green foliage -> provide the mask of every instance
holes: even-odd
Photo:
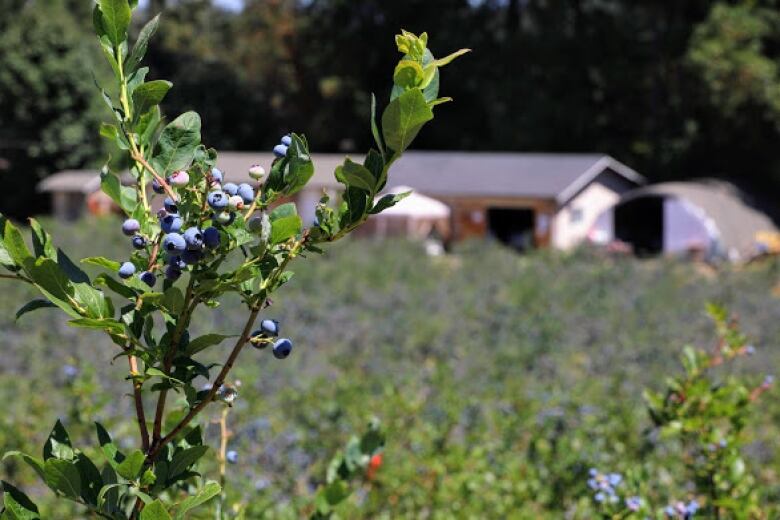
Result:
[[[274,163],[264,184],[239,191],[241,201],[223,210],[212,197],[227,197],[214,171],[217,153],[201,144],[201,116],[189,111],[164,125],[159,106],[173,85],[167,80],[145,80],[149,70],[139,65],[157,25],[157,18],[147,24],[132,47],[127,40],[134,3],[127,0],[99,0],[91,16],[99,43],[115,77],[113,89],[98,88],[116,123],[101,125],[100,134],[126,153],[135,185],[125,187],[106,164],[101,173],[101,188],[134,223],[130,235],[146,244],[135,249],[129,261],[140,276],[125,276],[118,261],[101,256],[87,257],[81,262],[107,271],[92,279],[54,244],[51,237],[34,219],[30,224],[32,251],[19,228],[1,216],[0,262],[10,272],[2,277],[28,283],[46,299],[35,299],[17,311],[17,316],[55,305],[68,315],[71,327],[105,332],[128,362],[141,447],[122,452],[103,425],[97,424],[97,440],[106,463],[101,471],[83,450],[75,449],[62,423],[58,420],[43,448],[43,460],[14,451],[37,472],[58,497],[68,499],[105,518],[139,520],[181,518],[222,492],[219,484],[209,482],[194,488],[200,476],[196,468],[209,449],[203,442],[201,429],[192,422],[208,405],[218,400],[230,406],[238,395],[224,381],[250,337],[253,325],[262,309],[271,304],[269,296],[293,277],[288,264],[308,251],[322,252],[315,244],[339,240],[389,203],[373,204],[389,168],[433,114],[423,95],[424,84],[402,86],[403,92],[386,110],[382,128],[387,136],[401,136],[403,146],[368,153],[365,167],[347,160],[335,175],[346,186],[342,204],[323,213],[323,224],[305,230],[294,203],[280,204],[280,199],[297,193],[311,178],[315,170],[305,136],[291,133],[289,145]],[[238,296],[249,314],[240,334],[206,334],[189,341],[193,314],[199,306],[214,308],[228,295]],[[164,218],[179,220],[182,229],[196,228],[201,241],[187,252],[201,256],[181,268],[169,240],[183,237],[164,227]],[[339,470],[340,486],[363,460],[379,446],[364,439],[359,450],[350,444],[343,460],[348,470]],[[197,358],[227,338],[237,338],[223,363],[207,365]],[[153,214],[148,185],[152,181],[171,199],[162,215]],[[8,510],[24,514],[35,512],[9,490]],[[403,33],[416,46],[403,59],[426,51],[426,38]],[[158,399],[152,416],[147,422],[144,396],[150,394]],[[166,409],[171,391],[184,397],[175,409]],[[203,237],[210,220],[216,239],[205,245]],[[207,389],[197,390],[195,380],[198,376],[213,381]],[[154,290],[156,273],[167,276],[160,293]],[[423,105],[408,106],[403,100],[412,95]],[[327,502],[335,506],[337,497],[329,490]],[[392,108],[395,101],[402,101],[400,111]],[[187,283],[175,283],[184,274]],[[374,427],[368,437],[379,436]],[[446,60],[429,66],[439,68]],[[187,497],[177,505],[178,495]],[[416,114],[425,111],[424,121]],[[216,377],[210,372],[219,365]]]

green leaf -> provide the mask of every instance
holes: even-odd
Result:
[[[167,125],[160,136],[158,143],[158,152],[153,160],[153,164],[158,173],[164,176],[176,170],[186,169],[192,161],[196,150],[200,142],[201,136],[200,132],[201,126],[200,116],[194,112],[186,112]]]
[[[135,113],[134,115],[137,121],[139,116],[146,114],[152,108],[160,104],[172,86],[171,82],[163,80],[155,80],[139,85],[133,92],[132,96]]]
[[[347,158],[344,164],[337,167],[335,174],[337,180],[349,187],[361,189],[367,191],[373,195],[376,188],[376,180],[371,172],[364,166],[354,162]]]
[[[169,471],[169,477],[174,479],[185,472],[188,468],[194,464],[209,450],[208,446],[200,445],[202,446],[195,446],[175,453],[171,461]]]
[[[287,156],[288,166],[284,176],[284,193],[289,196],[296,193],[305,186],[314,174],[314,166],[311,160],[306,143],[301,137],[296,134],[291,134],[292,143],[289,147]]]
[[[120,263],[101,256],[96,257],[88,257],[81,260],[82,263],[103,267],[112,272],[117,272],[121,265]]]
[[[20,231],[7,218],[4,223],[4,230],[3,235],[5,250],[15,264],[24,267],[28,263],[32,256],[26,244]]]
[[[35,283],[38,288],[44,295],[48,299],[72,317],[76,318],[81,317],[74,304],[75,302],[74,296],[75,290],[71,282],[56,262],[47,258],[40,258],[33,263],[30,259],[27,263],[27,270],[29,275]]]
[[[5,508],[3,514],[7,516],[10,520],[40,520],[39,512],[37,507],[28,496],[21,491],[5,481],[0,481],[2,484],[3,498]]]
[[[271,227],[271,231],[270,244],[276,244],[281,243],[297,235],[302,230],[302,221],[299,215],[293,215],[272,220]]]
[[[108,432],[100,423],[95,422],[98,440],[103,452],[112,468],[116,469],[120,463],[124,461],[125,457],[113,442]]]
[[[137,195],[134,189],[122,185],[118,177],[108,171],[105,166],[101,172],[101,190],[105,193],[126,212],[131,212],[137,203]]]
[[[423,70],[421,65],[415,61],[409,60],[401,60],[395,68],[393,79],[394,84],[399,86],[404,89],[414,88],[420,86],[423,80]]]
[[[382,116],[382,128],[386,145],[396,152],[402,152],[409,146],[425,123],[433,119],[433,114],[421,90],[416,88],[404,92],[389,104]]]
[[[23,315],[36,310],[44,308],[56,308],[56,305],[47,300],[40,299],[36,299],[29,302],[19,309],[16,313],[15,319],[18,320]]]
[[[437,67],[442,67],[450,63],[458,57],[471,52],[471,49],[466,48],[462,48],[441,59],[437,59],[432,63]]]
[[[402,200],[410,195],[413,192],[411,191],[401,193],[397,194],[389,194],[382,197],[373,207],[369,212],[371,214],[377,214],[393,206]]]
[[[190,496],[184,500],[177,506],[175,518],[177,520],[184,520],[187,512],[204,504],[222,492],[221,486],[216,482],[210,481],[194,495]]]
[[[138,65],[145,55],[147,50],[149,41],[156,31],[159,24],[160,15],[158,14],[142,28],[130,54],[127,59],[125,66],[126,70],[131,71]]]
[[[380,135],[379,129],[376,120],[376,97],[372,92],[371,97],[371,109],[370,122],[372,134],[379,150],[383,157],[385,153],[384,144]]]
[[[74,454],[69,436],[61,421],[57,420],[44,445],[43,450],[43,457],[44,461],[54,458],[67,459],[69,460],[73,458]]]
[[[297,215],[297,208],[295,204],[291,202],[289,203],[282,204],[273,209],[269,216],[271,222],[281,218]]]
[[[43,473],[44,462],[43,460],[18,451],[11,451],[4,454],[3,459],[4,460],[11,457],[16,457],[20,458],[32,468],[39,476],[42,480],[45,479],[44,472]]]
[[[126,39],[128,29],[131,17],[131,11],[128,0],[98,0],[98,4],[102,15],[101,20],[101,28],[115,46],[117,46]]]
[[[73,285],[74,289],[74,298],[81,306],[86,317],[99,320],[108,319],[112,319],[114,312],[112,301],[108,298],[99,290],[86,283],[77,283]]]
[[[145,506],[140,515],[140,520],[172,520],[172,518],[163,505],[159,500],[156,500]]]
[[[29,219],[31,230],[34,256],[44,256],[52,259],[56,258],[56,251],[49,234],[45,232],[36,219],[31,218]]]
[[[206,334],[191,341],[186,348],[184,354],[185,356],[190,357],[204,350],[209,347],[216,345],[229,338],[239,337],[236,335],[225,335],[213,333],[209,334]]]
[[[119,282],[107,274],[104,273],[97,276],[94,281],[94,285],[101,285],[107,287],[116,293],[130,300],[135,300],[138,294],[135,290]]]
[[[116,320],[103,318],[104,319],[84,318],[77,319],[69,320],[68,324],[75,327],[97,330],[104,330],[113,334],[124,334],[124,327],[122,323]]]
[[[124,478],[128,480],[135,480],[140,476],[145,460],[145,454],[140,450],[136,450],[127,455],[127,456],[116,468],[117,473]]]
[[[44,464],[44,472],[47,485],[56,491],[61,493],[70,498],[77,499],[81,493],[81,482],[79,473],[74,463],[70,461],[54,458],[50,458]]]
[[[100,491],[103,486],[103,480],[99,471],[93,462],[83,453],[79,453],[75,460],[75,464],[78,471],[81,483],[81,489],[80,496],[86,503],[96,506],[98,502],[98,496]]]

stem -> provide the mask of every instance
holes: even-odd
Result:
[[[17,274],[13,275],[9,274],[3,274],[5,273],[1,274],[0,275],[0,279],[19,280],[24,281],[29,283],[33,283],[32,280],[23,275]]]
[[[142,444],[144,451],[148,450],[149,446],[149,438],[141,392],[143,384],[134,377],[138,375],[138,364],[136,356],[129,355],[128,360],[130,373],[133,378],[133,386],[136,414],[140,432]]]
[[[242,349],[247,342],[251,333],[252,327],[260,311],[260,304],[252,308],[251,312],[242,332],[222,369],[213,384],[208,394],[204,397],[202,401],[192,408],[189,412],[170,432],[152,447],[147,457],[148,461],[153,461],[163,447],[173,440],[214,398],[220,387],[221,387]]]
[[[220,486],[222,490],[219,501],[217,504],[217,518],[222,518],[221,514],[224,505],[225,495],[226,471],[226,458],[228,441],[232,435],[227,426],[227,420],[230,409],[229,407],[224,407],[219,420],[220,432],[220,446],[218,455],[220,482]]]
[[[131,155],[134,160],[139,163],[148,170],[163,188],[168,196],[170,196],[173,201],[177,200],[177,197],[170,186],[165,179],[158,174],[158,173],[149,163],[135,146],[134,141],[131,141]]]
[[[171,344],[165,357],[163,363],[163,372],[169,376],[178,346],[185,328],[199,301],[197,298],[193,298],[194,277],[191,274],[188,284],[184,301],[184,310],[177,320],[177,324],[171,339]],[[161,439],[162,423],[168,390],[169,389],[165,388],[160,391],[156,409],[153,430],[153,444],[157,444]],[[148,451],[148,445],[145,451]]]

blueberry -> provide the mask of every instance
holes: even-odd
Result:
[[[158,179],[153,179],[152,182],[152,189],[155,193],[160,194],[164,194],[165,190],[161,184],[156,180]]]
[[[232,224],[235,219],[235,213],[231,212],[222,211],[214,215],[213,220],[218,223],[222,225],[228,225]]]
[[[244,205],[244,199],[238,195],[230,196],[228,200],[228,208],[231,210],[238,210],[243,209]]]
[[[255,196],[254,189],[250,185],[246,183],[241,183],[238,187],[237,195],[241,197],[245,204],[251,204],[254,200]]]
[[[281,138],[281,144],[288,147],[291,145],[292,141],[291,135],[287,134]]]
[[[180,231],[182,226],[182,219],[176,214],[168,214],[163,217],[160,221],[161,229],[166,233],[176,233]]]
[[[143,282],[150,287],[154,287],[154,286],[156,282],[156,278],[154,274],[148,271],[145,271],[140,274],[140,278],[142,282]]]
[[[220,234],[218,230],[214,227],[210,227],[203,231],[203,240],[205,245],[210,248],[217,248],[220,244]]]
[[[173,232],[165,235],[163,239],[162,244],[164,250],[170,253],[180,253],[186,250],[186,243],[183,237],[177,233]]]
[[[252,165],[249,169],[248,173],[251,178],[256,180],[260,180],[264,177],[266,173],[264,168],[260,165]]]
[[[231,464],[236,464],[238,461],[238,454],[235,450],[231,450],[226,453],[226,461]]]
[[[278,321],[273,319],[263,319],[260,324],[260,331],[267,336],[271,336],[274,337],[278,336],[280,329]]]
[[[122,225],[122,231],[125,235],[130,236],[134,235],[136,233],[140,230],[140,223],[135,219],[130,218],[124,221]]]
[[[188,172],[184,170],[174,172],[169,179],[169,184],[176,186],[186,186],[190,180]]]
[[[202,249],[204,243],[203,240],[203,235],[200,229],[194,227],[190,227],[183,233],[183,237],[186,243],[187,249],[194,250],[198,250]]]
[[[238,190],[238,186],[236,184],[232,183],[227,183],[223,185],[223,191],[229,195],[232,196],[237,195]]]
[[[182,270],[185,269],[187,264],[183,261],[181,257],[177,255],[173,255],[168,258],[168,264],[178,269],[178,270]]]
[[[213,191],[208,194],[207,199],[208,203],[213,209],[218,210],[225,209],[228,204],[228,197],[225,192],[219,191]]]
[[[167,197],[164,201],[164,206],[165,210],[169,213],[178,213],[178,210],[177,201],[174,201],[171,197]]]
[[[293,345],[290,339],[283,338],[276,341],[273,346],[273,354],[275,358],[279,359],[283,359],[289,356],[292,350]]]
[[[283,144],[279,144],[274,147],[273,150],[274,155],[278,158],[282,158],[286,157],[288,151],[288,147]]]
[[[212,182],[216,182],[221,183],[223,182],[223,172],[217,168],[215,166],[211,171],[211,176]]]
[[[135,273],[136,269],[134,265],[130,262],[124,262],[120,267],[118,273],[119,277],[123,279],[127,279],[131,277]]]
[[[172,281],[176,281],[181,276],[182,272],[178,266],[174,265],[168,265],[165,271],[166,278]]]
[[[143,236],[139,235],[135,235],[132,239],[132,244],[134,248],[139,250],[144,248],[146,245],[146,240]]]
[[[182,253],[181,258],[186,264],[191,265],[197,264],[199,262],[203,259],[203,253],[200,251],[186,250]]]

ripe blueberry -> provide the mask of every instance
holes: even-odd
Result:
[[[251,178],[257,180],[262,179],[265,175],[265,169],[260,165],[252,165],[249,169],[248,173]]]
[[[125,235],[129,236],[133,235],[140,230],[140,223],[135,219],[130,218],[124,221],[122,225],[122,231]]]
[[[250,204],[254,201],[255,195],[253,188],[248,183],[243,183],[238,186],[237,196],[240,196],[245,204]]]
[[[207,199],[208,203],[212,208],[216,210],[220,210],[226,208],[228,204],[228,196],[224,192],[220,191],[213,191],[208,194]]]
[[[187,265],[193,265],[201,261],[203,257],[203,253],[200,251],[186,250],[181,254],[181,258]]]
[[[273,346],[273,354],[275,358],[279,359],[283,359],[289,356],[292,350],[293,345],[290,339],[283,338],[276,341]]]
[[[222,183],[223,181],[223,172],[217,168],[215,166],[211,171],[211,176],[212,182]]]
[[[167,197],[164,201],[164,206],[165,210],[169,213],[178,213],[178,210],[177,201],[174,201],[171,197]]]
[[[168,233],[176,233],[180,231],[182,226],[182,219],[176,214],[168,214],[161,218],[160,223],[163,232]]]
[[[199,228],[194,227],[190,227],[183,233],[183,237],[186,243],[187,249],[196,250],[202,249],[204,243],[203,240],[203,235]]]
[[[184,170],[180,170],[175,172],[170,176],[169,180],[169,184],[176,186],[186,186],[190,180],[188,172]]]
[[[139,235],[135,235],[132,239],[132,244],[134,248],[139,250],[144,248],[146,245],[146,240],[143,236]]]
[[[283,144],[279,144],[274,147],[273,151],[274,155],[278,158],[282,158],[286,157],[288,151],[288,147]]]
[[[142,282],[143,282],[150,287],[154,286],[156,282],[156,278],[154,274],[148,271],[145,271],[140,274],[140,278]]]
[[[173,232],[165,235],[163,239],[162,244],[164,250],[170,253],[180,253],[186,250],[186,243],[184,238],[178,233]]]
[[[180,270],[181,270],[185,269],[187,264],[182,260],[180,256],[176,255],[173,255],[168,258],[168,264]]]
[[[281,138],[281,144],[288,147],[291,145],[292,141],[291,135],[287,134]]]
[[[135,273],[136,269],[134,265],[130,262],[124,262],[120,267],[118,273],[119,277],[123,279],[127,279],[131,277]]]
[[[280,329],[278,321],[273,319],[265,319],[261,321],[260,327],[260,331],[263,335],[274,337],[278,336]]]
[[[237,195],[238,190],[238,186],[236,184],[232,183],[227,183],[223,185],[223,191],[229,195],[232,196]]]
[[[152,182],[152,189],[155,193],[160,194],[164,194],[165,190],[161,184],[156,180],[158,179],[153,179]]]
[[[210,227],[203,231],[203,239],[206,246],[213,249],[220,245],[220,234],[218,230],[214,227]]]
[[[233,450],[231,450],[226,453],[226,459],[228,463],[235,464],[238,462],[238,455],[237,451]]]
[[[166,267],[165,274],[166,278],[170,280],[175,281],[181,276],[182,272],[176,265],[170,265]]]

